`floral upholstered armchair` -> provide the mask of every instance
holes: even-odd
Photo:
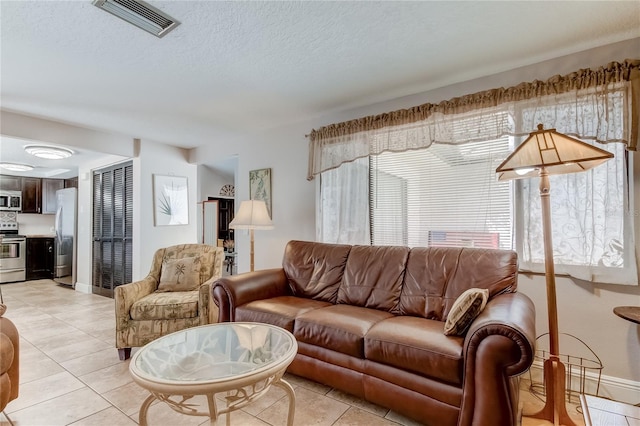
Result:
[[[217,321],[216,305],[211,302],[211,284],[221,276],[224,257],[223,248],[200,244],[183,244],[156,250],[150,273],[142,280],[115,287],[116,345],[121,361],[130,357],[131,347],[140,347],[157,338],[176,331]]]

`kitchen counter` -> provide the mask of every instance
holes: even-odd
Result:
[[[27,233],[26,238],[55,238],[55,234],[28,234]]]

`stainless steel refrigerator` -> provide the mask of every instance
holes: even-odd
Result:
[[[77,192],[76,188],[67,188],[56,191],[55,241],[55,259],[54,280],[59,283],[71,286],[75,286],[76,280],[76,250],[77,240],[76,235],[77,231]]]

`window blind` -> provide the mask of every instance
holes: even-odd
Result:
[[[495,140],[469,143],[462,145],[433,144],[429,148],[398,153],[388,152],[371,157],[370,199],[372,240],[374,245],[395,245],[445,247],[451,246],[511,249],[513,240],[512,190],[509,182],[498,182],[494,170],[510,152],[510,138],[506,136]],[[469,123],[461,123],[461,130],[469,131]]]

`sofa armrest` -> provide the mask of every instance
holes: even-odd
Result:
[[[213,285],[212,291],[213,299],[219,310],[218,322],[227,322],[235,320],[235,308],[252,301],[291,294],[288,284],[286,276],[282,268],[278,268],[245,273],[237,275],[224,277],[217,280]]]
[[[114,290],[115,307],[116,325],[116,329],[120,329],[120,324],[124,325],[127,324],[130,318],[131,305],[143,297],[152,293],[157,289],[158,282],[153,276],[149,275],[142,280],[118,286]]]
[[[464,371],[463,398],[458,426],[469,425],[479,426],[483,425],[514,424],[518,410],[518,382],[512,380],[528,370],[533,363],[535,350],[535,308],[533,302],[523,293],[507,293],[496,296],[488,302],[484,310],[472,323],[465,338],[463,350],[464,358]]]

